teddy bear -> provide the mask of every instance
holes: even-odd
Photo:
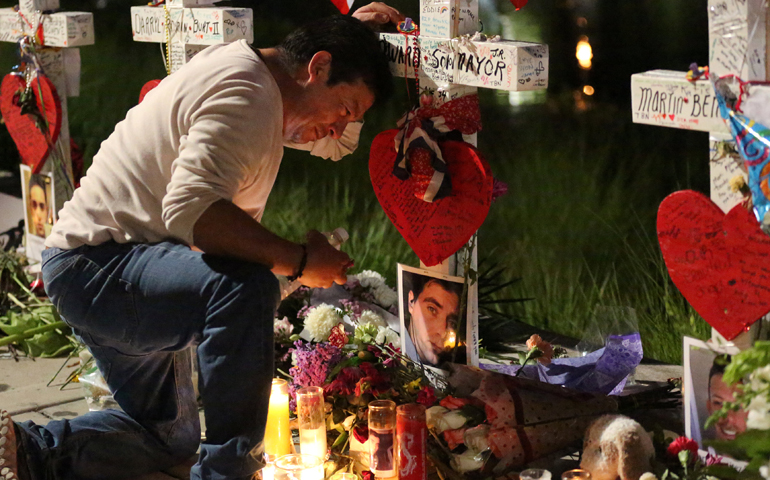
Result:
[[[620,415],[605,415],[595,420],[588,428],[585,435],[581,464],[581,468],[590,472],[592,480],[639,480],[644,473],[651,471],[655,455],[655,451],[651,438],[639,423],[630,418]]]

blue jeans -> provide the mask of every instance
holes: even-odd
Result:
[[[248,479],[262,466],[263,438],[273,371],[273,318],[279,297],[277,280],[266,266],[202,254],[169,242],[154,244],[120,244],[109,242],[95,247],[85,246],[71,250],[49,249],[43,253],[43,277],[48,295],[64,319],[88,347],[123,412],[112,410],[92,412],[71,420],[51,421],[45,427],[28,422],[18,424],[33,480],[76,479],[121,479],[168,468],[194,455],[200,444],[200,458],[191,473],[191,479]],[[189,345],[198,344],[199,384],[207,426],[205,442],[201,444],[197,406],[191,379]]]

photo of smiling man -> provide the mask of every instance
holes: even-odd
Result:
[[[421,270],[399,265],[399,287],[402,340],[402,350],[406,356],[414,361],[431,366],[438,366],[447,361],[466,364],[467,354],[460,335],[459,328],[464,328],[464,323],[459,320],[465,316],[465,308],[461,313],[463,278],[436,274],[427,270]]]

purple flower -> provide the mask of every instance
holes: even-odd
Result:
[[[292,378],[289,388],[291,397],[290,406],[292,410],[296,410],[296,391],[303,387],[312,386],[324,386],[329,372],[343,357],[342,349],[327,342],[322,342],[314,344],[296,341],[291,351],[296,359],[296,366],[292,367],[289,372]]]
[[[339,300],[339,304],[343,311],[351,316],[353,321],[357,321],[365,309],[357,302],[352,300],[342,299]]]
[[[493,177],[493,181],[492,200],[494,202],[500,197],[508,193],[508,185],[504,182]]]
[[[706,458],[706,465],[707,467],[717,465],[721,465],[723,460],[723,456],[714,455],[710,453],[707,453]]]

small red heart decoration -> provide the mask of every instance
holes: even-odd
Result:
[[[147,94],[156,87],[157,87],[162,80],[157,79],[151,80],[145,83],[140,91],[139,100],[138,104],[142,102]]]
[[[698,313],[726,339],[731,340],[746,330],[756,321],[770,311],[770,238],[760,228],[755,216],[742,205],[736,206],[726,214],[707,197],[695,191],[680,191],[668,196],[659,207],[657,222],[657,234],[665,262],[670,276],[683,295]]]
[[[48,78],[40,73],[32,82],[31,86],[38,110],[45,118],[48,124],[48,138],[37,126],[31,115],[21,113],[21,108],[18,102],[18,94],[27,87],[23,76],[16,74],[8,74],[4,78],[0,87],[0,111],[10,134],[18,149],[23,163],[31,167],[33,173],[39,173],[47,158],[50,149],[57,141],[61,130],[62,114],[61,104],[55,88]]]
[[[379,202],[391,221],[423,263],[427,266],[437,265],[460,249],[471,237],[484,221],[490,208],[493,182],[491,170],[488,164],[474,147],[465,142],[445,141],[440,144],[443,158],[446,162],[452,186],[451,195],[430,203],[415,197],[419,179],[400,180],[392,173],[397,153],[394,147],[394,140],[399,130],[393,129],[381,133],[374,139],[370,153],[369,170],[374,190]]]
[[[669,118],[670,120],[674,120],[675,116],[675,114],[669,114]]]

